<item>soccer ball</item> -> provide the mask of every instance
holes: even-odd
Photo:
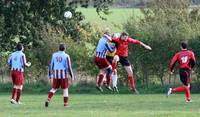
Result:
[[[65,13],[64,11],[64,17],[67,18],[71,18],[72,17],[72,13],[70,11],[66,11]]]

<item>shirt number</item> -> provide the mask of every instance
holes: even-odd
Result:
[[[62,57],[56,57],[56,61],[60,63],[62,62]]]
[[[183,63],[187,63],[188,59],[188,57],[186,56],[181,58],[182,62]]]

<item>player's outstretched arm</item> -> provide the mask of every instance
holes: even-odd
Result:
[[[149,45],[147,45],[142,42],[140,42],[140,46],[141,44],[145,49],[149,50],[153,50],[152,49]]]

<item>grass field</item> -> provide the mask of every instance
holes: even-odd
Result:
[[[115,32],[121,31],[123,27],[122,26],[123,22],[124,24],[130,16],[133,15],[140,18],[141,14],[139,9],[123,8],[111,8],[110,10],[112,13],[108,15],[101,15],[106,18],[108,19],[106,21],[101,19],[96,12],[96,9],[92,8],[84,9],[85,8],[81,8],[77,10],[81,11],[85,16],[85,21],[88,22],[93,23],[91,24],[96,25],[102,28],[108,27],[113,28],[111,29]]]
[[[199,95],[192,95],[193,100],[194,101],[188,104],[184,102],[184,95],[180,94],[170,96],[172,97],[167,98],[163,95],[160,94],[152,95],[101,95],[103,94],[97,95],[82,95],[78,94],[74,95],[70,95],[70,107],[66,108],[63,107],[63,101],[62,95],[55,95],[51,104],[50,107],[46,108],[44,106],[44,102],[47,96],[48,95],[29,95],[23,94],[22,100],[23,104],[21,105],[14,105],[10,104],[9,99],[10,96],[8,94],[4,95],[1,94],[0,99],[0,117],[65,117],[123,117],[200,117],[200,100]]]

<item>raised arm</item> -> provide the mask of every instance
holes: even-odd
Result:
[[[128,41],[129,43],[134,44],[138,44],[144,47],[145,49],[152,50],[150,46],[145,44],[144,43],[140,41],[135,39],[129,38]]]

